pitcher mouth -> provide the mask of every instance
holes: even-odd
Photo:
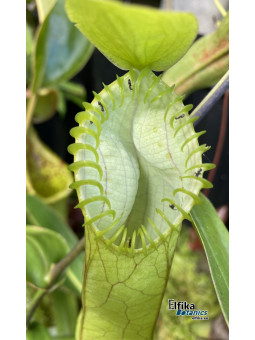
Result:
[[[211,183],[202,178],[203,172],[215,166],[211,164],[202,164],[202,154],[210,148],[205,145],[198,146],[198,137],[206,132],[195,133],[193,126],[194,118],[190,118],[188,112],[192,106],[184,106],[182,102],[183,98],[175,94],[173,88],[166,85],[147,68],[142,71],[131,70],[122,77],[117,77],[116,81],[109,86],[104,85],[104,89],[98,94],[94,93],[94,99],[91,103],[84,103],[85,111],[78,113],[75,118],[79,125],[71,130],[70,134],[75,138],[75,143],[69,146],[68,151],[74,155],[74,163],[69,167],[75,174],[75,181],[70,187],[77,190],[79,201],[78,207],[82,209],[85,219],[85,226],[93,228],[97,236],[103,238],[108,246],[114,245],[121,251],[132,253],[136,250],[145,250],[149,247],[156,247],[159,242],[165,240],[168,235],[179,228],[183,219],[189,219],[189,212],[194,204],[199,202],[198,194],[202,187],[212,187]]]

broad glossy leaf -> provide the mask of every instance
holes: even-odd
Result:
[[[46,327],[41,324],[37,323],[39,322],[35,322],[31,324],[30,323],[29,328],[26,334],[26,340],[52,340],[50,336]]]
[[[46,87],[50,85],[65,81],[72,77],[83,67],[90,57],[94,47],[91,44],[74,26],[69,20],[65,12],[64,5],[64,0],[58,0],[56,4],[44,21],[40,29],[36,45],[35,58],[35,73],[33,87],[33,91],[37,91],[41,87]]]
[[[227,71],[229,67],[229,15],[227,14],[224,18],[218,29],[213,33],[201,38],[193,44],[193,45],[182,59],[163,74],[162,80],[171,87],[175,83],[175,91],[179,94],[183,94],[187,95],[199,89],[207,88],[217,83]]]
[[[38,94],[36,105],[34,112],[33,119],[33,123],[41,123],[46,121],[51,118],[55,113],[57,108],[58,100],[58,94],[56,90],[52,89],[41,89]]]
[[[52,303],[53,307],[54,319],[57,330],[58,336],[67,336],[75,334],[76,321],[79,313],[78,302],[77,296],[73,294],[69,291],[65,292],[64,290],[58,289],[52,293]]]
[[[37,194],[48,202],[54,202],[70,194],[69,186],[72,181],[72,176],[65,162],[47,146],[41,141],[34,129],[30,128],[30,129],[27,135],[27,170],[31,185]]]
[[[30,223],[32,223],[40,226],[54,231],[62,235],[68,244],[71,250],[78,241],[78,239],[71,229],[60,216],[51,208],[45,204],[42,200],[35,196],[27,195],[26,202],[27,212]],[[84,257],[84,253],[81,253],[70,265],[67,272],[68,279],[70,283],[69,287],[72,288],[76,292],[80,292],[81,288],[83,265]]]
[[[36,226],[27,226],[26,231],[26,279],[37,286],[42,288],[46,287],[49,282],[48,274],[50,270],[52,264],[60,261],[68,252],[69,248],[66,242],[63,237],[59,234],[51,230],[44,228]]]
[[[78,238],[66,222],[62,218],[59,214],[46,204],[38,197],[27,194],[26,197],[26,206],[28,218],[30,223],[49,229],[61,234],[65,239],[71,249],[78,241]]]
[[[229,237],[228,232],[213,206],[210,202],[204,195],[200,194],[200,196],[202,203],[193,207],[190,213],[196,230],[200,238],[205,250],[217,296],[227,323],[229,318],[229,267],[228,263],[229,259]]]
[[[100,0],[67,0],[66,4],[67,12],[71,20],[76,23],[80,31],[114,64],[123,69],[128,69],[135,68],[139,70],[148,67],[156,71],[165,70],[178,61],[184,54],[190,46],[196,36],[198,26],[197,21],[194,15],[188,13],[170,12],[166,12],[143,6],[127,5],[114,1]]]

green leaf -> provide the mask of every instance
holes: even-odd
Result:
[[[200,89],[207,88],[216,84],[227,71],[229,67],[229,15],[227,14],[216,31],[197,40],[182,59],[172,67],[164,73],[162,79],[167,85],[171,86],[175,83],[175,91],[179,94],[185,94],[186,96],[195,91]]]
[[[79,313],[77,296],[59,289],[54,291],[51,295],[52,295],[54,319],[57,328],[57,332],[58,336],[69,336],[76,333],[75,332],[76,321]]]
[[[78,97],[84,98],[86,95],[86,91],[84,87],[80,84],[72,82],[67,82],[59,84],[59,87],[63,92],[71,94]]]
[[[158,71],[165,70],[178,61],[185,53],[190,46],[196,36],[198,27],[197,21],[194,15],[188,13],[170,12],[166,12],[143,6],[131,5],[125,5],[116,1],[96,0],[67,0],[66,4],[67,12],[71,20],[76,23],[80,31],[114,64],[123,69],[128,69],[135,68],[139,70],[148,67],[153,70]]]
[[[200,238],[205,250],[217,296],[225,318],[227,323],[229,319],[229,267],[228,263],[229,259],[229,237],[228,232],[213,206],[210,202],[204,195],[200,194],[200,196],[202,203],[193,207],[190,214],[192,218],[195,228]]]
[[[57,2],[43,23],[40,29],[36,45],[35,56],[35,73],[33,85],[33,92],[37,91],[41,87],[46,87],[50,85],[65,81],[72,77],[83,67],[90,57],[93,50],[93,46],[89,42],[72,24],[67,17],[64,7],[64,0],[58,0]]]
[[[48,274],[50,270],[52,264],[58,262],[66,255],[69,250],[67,243],[61,235],[51,230],[36,226],[27,226],[26,231],[26,279],[30,282],[41,288],[45,288],[49,282]]]
[[[78,241],[77,237],[69,226],[61,217],[61,216],[46,204],[38,197],[27,194],[26,199],[26,206],[28,218],[30,223],[49,229],[61,234],[64,237],[70,248],[74,247]]]
[[[26,334],[26,340],[51,340],[51,338],[46,327],[41,324],[35,322],[30,325],[29,324],[29,328]]]
[[[29,222],[42,227],[47,228],[56,232],[63,236],[70,248],[73,248],[78,241],[77,237],[71,229],[57,213],[51,208],[45,204],[42,200],[35,196],[27,195],[26,201],[27,213]],[[66,284],[74,291],[79,293],[81,291],[82,281],[82,273],[83,269],[84,253],[81,253],[70,265],[67,271],[68,280]]]

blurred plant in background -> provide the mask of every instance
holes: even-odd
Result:
[[[39,124],[51,119],[56,112],[63,116],[66,114],[66,99],[72,101],[77,105],[82,107],[82,103],[86,98],[86,91],[82,85],[69,81],[78,72],[83,68],[89,59],[93,51],[93,46],[74,26],[67,17],[64,7],[65,0],[52,1],[38,0],[36,2],[39,23],[37,22],[35,16],[27,15],[26,33],[27,35],[26,43],[27,77],[27,119],[26,124],[27,132],[27,191],[32,194],[36,194],[48,202],[55,202],[66,196],[70,193],[69,186],[72,181],[72,176],[64,162],[42,142],[36,133],[31,127],[32,124]],[[29,2],[30,8],[34,6],[34,1]]]
[[[74,102],[78,107],[82,107],[82,103],[86,98],[86,91],[83,86],[70,80],[85,66],[93,51],[94,47],[71,23],[67,17],[64,7],[64,0],[39,0],[27,2],[26,45],[26,78],[27,118],[26,122],[27,134],[27,224],[27,297],[27,315],[36,308],[27,333],[27,340],[56,339],[60,340],[62,335],[68,340],[69,334],[73,340],[76,321],[80,307],[80,292],[84,255],[80,254],[56,284],[48,290],[48,284],[51,279],[48,275],[53,265],[62,259],[79,240],[64,220],[68,213],[68,201],[62,199],[71,193],[69,186],[73,180],[73,176],[67,168],[67,164],[41,140],[33,125],[43,123],[51,118],[57,113],[63,118],[66,113],[66,100]],[[47,206],[46,202],[54,205],[57,211]],[[37,301],[41,302],[37,309]]]
[[[201,338],[209,338],[212,325],[212,320],[221,314],[221,312],[210,276],[206,258],[203,249],[192,250],[190,240],[189,228],[184,225],[177,246],[169,280],[163,300],[157,327],[158,335],[158,340],[162,340],[166,339],[173,340],[180,340],[184,339],[195,340]],[[169,296],[176,301],[186,301],[194,303],[197,306],[206,306],[210,320],[201,322],[195,322],[190,318],[176,317],[176,311],[170,311],[167,309],[168,303]]]

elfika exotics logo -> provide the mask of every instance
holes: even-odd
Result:
[[[187,303],[187,301],[176,301],[173,299],[168,299],[168,310],[176,310],[176,316],[192,316],[192,319],[195,320],[207,320],[210,318],[206,315],[208,315],[208,311],[199,309],[200,310],[195,309],[195,304],[191,303]]]

